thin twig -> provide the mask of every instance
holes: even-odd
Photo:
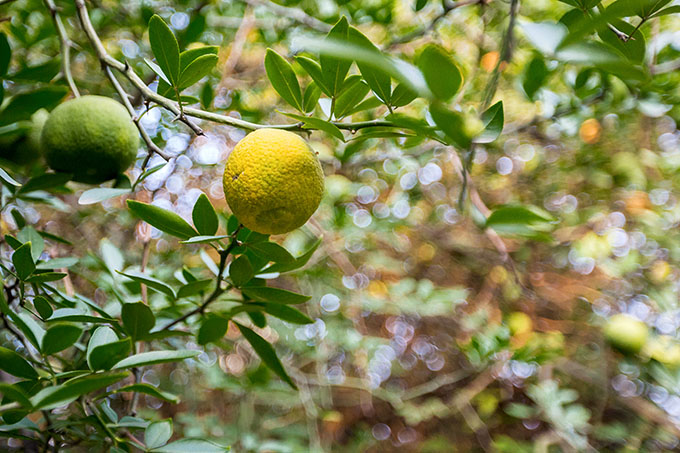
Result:
[[[254,0],[244,0],[245,3],[254,7],[257,6],[263,6],[271,10],[278,16],[287,17],[319,32],[326,33],[330,30],[331,26],[309,15],[300,9],[298,8],[288,7],[277,4],[270,1]]]
[[[49,10],[56,29],[60,39],[62,58],[62,72],[74,96],[79,98],[80,94],[72,75],[70,65],[70,49],[73,45],[68,36],[56,6],[53,0],[44,0],[45,5]]]
[[[124,105],[128,111],[143,140],[146,144],[149,151],[149,156],[154,153],[156,153],[166,161],[170,160],[171,157],[162,151],[152,140],[144,128],[141,124],[140,118],[136,113],[131,103],[127,94],[111,70],[109,66],[105,66],[104,70],[111,83],[121,98]]]

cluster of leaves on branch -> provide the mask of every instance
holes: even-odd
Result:
[[[171,210],[160,207],[146,183],[176,165],[180,158],[161,149],[169,139],[145,130],[142,119],[160,109],[169,133],[202,135],[213,124],[249,130],[272,126],[307,134],[318,130],[329,147],[327,169],[337,168],[324,213],[328,229],[353,233],[344,174],[358,177],[362,168],[388,178],[390,159],[372,151],[374,147],[398,148],[400,162],[432,155],[433,143],[448,167],[448,182],[458,187],[456,201],[439,207],[471,218],[457,234],[475,231],[479,241],[488,240],[495,261],[488,278],[511,303],[521,296],[540,301],[523,257],[548,244],[561,254],[560,222],[586,223],[540,208],[530,194],[493,197],[502,201],[490,211],[475,188],[492,192],[497,180],[477,178],[475,158],[501,149],[508,103],[503,97],[516,76],[523,100],[544,102],[549,113],[515,127],[518,132],[592,108],[602,114],[634,100],[641,110],[678,113],[674,53],[651,55],[646,41],[651,25],[679,11],[669,0],[563,1],[568,7],[559,20],[546,20],[544,13],[532,9],[520,18],[522,2],[446,2],[431,24],[468,9],[492,16],[500,49],[485,75],[472,71],[446,42],[379,42],[360,30],[362,7],[350,1],[340,15],[315,19],[319,11],[307,4],[304,21],[316,20],[330,31],[322,36],[302,32],[287,42],[295,55],[284,54],[279,35],[262,54],[261,62],[271,86],[285,103],[276,111],[291,121],[270,125],[273,115],[245,107],[245,90],[231,92],[231,107],[218,106],[222,47],[206,39],[206,7],[221,16],[223,5],[192,5],[189,24],[176,33],[166,23],[168,4],[158,13],[145,3],[107,14],[102,7],[79,0],[62,2],[17,0],[5,7],[13,19],[0,25],[0,140],[25,133],[35,112],[54,107],[79,91],[115,96],[129,107],[146,145],[130,174],[112,183],[84,190],[38,163],[23,167],[8,162],[1,167],[3,223],[0,306],[1,325],[0,370],[13,378],[0,384],[0,434],[24,445],[128,451],[225,451],[219,443],[191,437],[173,441],[173,421],[137,412],[140,396],[176,404],[184,398],[143,381],[144,370],[175,363],[190,366],[211,347],[231,352],[239,335],[264,365],[292,389],[303,388],[303,410],[309,416],[309,383],[290,356],[272,346],[272,326],[318,326],[304,296],[284,273],[300,273],[329,285],[323,271],[304,270],[323,241],[305,230],[295,255],[271,238],[245,228],[224,210],[214,208],[204,187],[191,206],[191,223]],[[460,411],[477,438],[481,427],[469,422],[472,403],[482,415],[490,405],[489,417],[544,423],[547,443],[582,451],[610,441],[607,433],[592,434],[591,413],[577,401],[579,393],[549,378],[532,383],[497,416],[498,392],[461,392],[445,403],[418,399],[435,391],[416,387],[392,393],[366,371],[359,390],[375,392],[412,426]],[[563,334],[514,327],[510,320],[486,325],[495,313],[461,314],[462,333],[454,347],[464,362],[463,372],[441,385],[502,379],[514,385],[521,374],[508,372],[510,366],[532,370],[557,364],[566,350]],[[362,303],[380,315],[436,316],[450,315],[469,289],[433,288],[429,279],[404,279],[396,285],[375,279]],[[128,230],[125,239],[143,238],[133,265],[106,239],[95,253],[46,222],[32,222],[35,212],[50,211],[50,218],[83,216],[88,221],[110,207]],[[104,35],[132,20],[130,11],[139,16],[127,31],[141,43],[141,55],[131,59],[111,49]],[[641,365],[643,379],[677,394],[677,372],[654,359]],[[376,235],[393,234],[403,242],[404,217],[393,217],[375,215]],[[574,240],[578,263],[596,259],[597,237]],[[613,172],[627,180],[644,180],[623,157]],[[523,43],[524,68],[505,81],[507,67]],[[521,451],[527,445],[499,435],[493,441],[498,450]],[[361,344],[363,355],[380,347],[338,333],[337,345]],[[182,259],[148,258],[161,240]],[[547,176],[528,185],[537,193],[557,190]],[[362,274],[349,275],[337,260],[346,288],[356,288]],[[389,29],[392,19],[366,6],[372,21]],[[417,39],[433,30],[405,27],[399,33]],[[435,2],[419,1],[410,6],[416,11],[435,11]],[[625,262],[604,262],[620,277],[626,277]],[[431,244],[424,242],[413,256],[437,255]],[[55,57],[34,65],[33,48]],[[357,335],[363,320],[348,328],[344,320],[336,325]],[[623,368],[645,361],[643,356],[624,359]],[[248,375],[254,388],[266,370]],[[486,268],[476,256],[467,268]],[[406,44],[414,48],[401,53],[393,48]],[[388,263],[408,266],[410,257]],[[545,93],[555,84],[559,87],[551,98]],[[70,67],[87,66],[72,76]],[[408,185],[395,177],[393,187]],[[665,442],[667,432],[653,435]]]

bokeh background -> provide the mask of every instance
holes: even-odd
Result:
[[[204,348],[181,338],[168,339],[169,344],[204,350],[198,359],[146,369],[142,381],[182,396],[178,405],[142,396],[140,413],[158,418],[173,417],[178,435],[212,438],[233,446],[234,451],[273,452],[332,451],[502,451],[668,451],[680,449],[680,357],[623,356],[605,343],[601,327],[610,315],[629,312],[679,349],[678,339],[680,142],[677,71],[661,72],[644,88],[633,90],[614,75],[542,58],[518,25],[511,62],[503,65],[495,99],[504,101],[506,127],[499,141],[477,147],[468,191],[490,209],[507,204],[533,205],[556,218],[546,231],[528,230],[500,238],[511,259],[506,260],[497,240],[485,233],[480,206],[459,202],[463,186],[452,148],[434,142],[387,138],[342,142],[316,130],[306,137],[322,161],[327,189],[319,210],[305,227],[275,239],[296,255],[321,236],[323,242],[305,269],[279,280],[282,286],[313,296],[303,308],[316,323],[299,327],[273,319],[260,333],[272,343],[301,389],[293,391],[270,373],[235,329],[220,342]],[[151,54],[145,32],[151,14],[161,14],[186,48],[200,43],[220,46],[218,69],[188,92],[205,108],[258,123],[279,124],[292,121],[277,112],[287,110],[265,76],[263,60],[269,46],[292,61],[302,37],[322,36],[342,14],[384,50],[411,61],[426,42],[436,42],[451,51],[466,76],[459,104],[465,109],[477,105],[500,56],[510,3],[496,0],[445,11],[442,3],[405,0],[297,1],[98,1],[90,6],[94,26],[111,55],[126,61],[154,87],[155,76],[142,60]],[[70,284],[113,312],[119,307],[115,292],[139,290],[112,270],[139,269],[148,242],[148,265],[159,279],[178,283],[174,271],[184,266],[209,279],[205,263],[218,258],[206,248],[185,246],[134,218],[125,210],[125,196],[86,206],[76,203],[86,186],[71,184],[71,192],[46,196],[45,205],[18,205],[28,222],[67,238],[73,245],[49,243],[47,253],[85,257],[71,271]],[[155,107],[142,115],[143,128],[174,160],[144,181],[133,197],[172,210],[189,220],[197,196],[204,192],[227,219],[221,177],[227,155],[245,131],[199,120],[206,135],[197,137],[165,111]],[[17,0],[0,12],[2,27],[14,35],[13,72],[37,66],[45,83],[60,70],[53,58],[60,48],[48,13],[37,0]],[[74,41],[72,69],[81,92],[115,96],[76,22],[72,2],[57,2]],[[680,19],[669,14],[644,29],[649,64],[673,63],[680,55]],[[521,0],[518,21],[557,20],[571,9],[567,1]],[[424,117],[427,104],[419,99],[399,111],[417,117]],[[354,121],[382,117],[384,106],[351,116]],[[16,227],[8,208],[1,217],[4,232]],[[146,151],[140,148],[140,157],[129,179],[139,176]],[[151,306],[164,307],[161,294],[149,293]],[[321,117],[330,105],[322,99],[317,109]],[[125,396],[116,396],[110,405],[125,405]],[[145,107],[138,97],[132,101],[142,113]],[[22,81],[5,81],[6,91]],[[149,168],[165,162],[153,156]],[[309,81],[296,65],[303,86]]]

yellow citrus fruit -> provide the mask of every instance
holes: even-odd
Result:
[[[67,101],[54,109],[44,126],[41,139],[43,148],[48,165],[55,171],[74,174],[73,180],[93,184],[99,183],[115,178],[129,167],[134,162],[139,144],[139,134],[129,114],[123,105],[108,97],[87,95]]]
[[[611,317],[605,325],[604,330],[605,337],[612,346],[623,352],[632,353],[636,353],[640,351],[646,343],[648,336],[648,327],[645,323],[625,314],[618,314]]]
[[[528,333],[533,330],[533,322],[531,318],[526,314],[522,312],[511,312],[507,319],[507,324],[510,331],[512,335],[520,335]]]
[[[322,198],[324,187],[323,172],[315,153],[301,137],[291,132],[275,129],[259,129],[249,134],[239,142],[229,156],[225,168],[223,181],[225,197],[229,207],[243,225],[256,232],[267,234],[283,234],[302,226],[316,210]]]
[[[38,160],[42,156],[40,141],[41,132],[45,122],[50,114],[47,110],[41,109],[33,114],[30,121],[22,122],[19,128],[14,132],[4,135],[0,139],[0,158],[8,161],[19,166],[29,165]]]
[[[645,347],[646,353],[653,359],[671,368],[676,368],[680,366],[680,343],[672,337],[666,335],[662,335],[657,337],[652,337]]]

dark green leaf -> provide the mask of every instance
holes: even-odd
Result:
[[[357,64],[363,77],[378,98],[387,104],[391,104],[391,78],[389,74],[383,70],[363,61],[357,61]],[[349,38],[351,42],[366,51],[376,55],[375,59],[378,61],[383,57],[380,51],[373,45],[371,41],[356,28],[350,26],[349,31]]]
[[[153,205],[147,204],[132,200],[128,200],[127,204],[130,210],[138,217],[158,229],[162,231],[182,239],[187,239],[197,235],[197,232],[183,219],[178,215],[173,212],[163,209]]]
[[[46,355],[50,355],[64,350],[73,345],[80,337],[82,333],[82,329],[76,325],[70,324],[65,324],[58,323],[56,324],[52,324],[46,332],[42,340],[42,352]]]
[[[149,39],[153,53],[160,68],[173,85],[177,85],[179,80],[180,68],[180,56],[178,43],[173,33],[160,16],[154,15],[149,22]]]
[[[535,95],[542,86],[550,72],[543,57],[537,54],[526,67],[526,69],[524,73],[522,86],[527,96],[530,100],[535,100]]]
[[[465,129],[465,121],[460,113],[450,110],[441,104],[437,103],[431,105],[430,109],[430,113],[435,123],[444,133],[450,140],[452,144],[462,149],[466,149],[470,146],[471,140]]]
[[[34,274],[26,279],[27,282],[32,283],[42,283],[56,281],[63,279],[67,275],[66,273],[52,272],[43,272]]]
[[[337,118],[342,118],[350,113],[366,96],[370,90],[368,85],[364,81],[359,81],[351,88],[343,91],[336,99],[334,116]]]
[[[7,73],[9,66],[11,58],[11,49],[5,33],[0,33],[0,78],[4,78]]]
[[[18,193],[28,193],[33,191],[50,189],[62,186],[71,179],[72,175],[61,173],[45,173],[45,174],[32,178],[28,181],[19,189]]]
[[[254,275],[254,271],[252,266],[248,258],[243,254],[230,264],[229,271],[229,275],[234,286],[236,287],[240,287],[245,284],[252,279]]]
[[[407,105],[411,102],[417,97],[417,93],[405,84],[401,83],[397,85],[392,94],[392,107],[401,107]]]
[[[428,86],[437,100],[444,102],[449,100],[457,93],[461,86],[463,81],[462,75],[459,69],[448,52],[440,46],[433,44],[428,44],[421,53],[418,59],[417,63],[424,76]]]
[[[203,292],[212,284],[213,280],[209,279],[203,280],[198,280],[190,282],[180,288],[177,294],[178,299],[189,297]]]
[[[142,302],[138,302],[136,303],[127,303],[122,305],[121,316],[123,325],[127,333],[134,339],[146,334],[154,327],[156,321],[153,312],[147,305]]]
[[[60,64],[59,59],[52,59],[44,63],[33,66],[27,66],[12,74],[6,76],[7,79],[15,81],[21,81],[42,82],[46,83],[51,81],[58,73],[60,69]]]
[[[202,323],[197,335],[197,340],[198,344],[203,345],[220,340],[225,335],[228,328],[228,319],[212,315],[205,318]]]
[[[615,32],[608,27],[598,30],[598,35],[603,41],[616,49],[633,62],[639,64],[643,62],[645,58],[646,46],[645,36],[641,30],[635,31],[634,39],[630,39],[626,41],[622,40]],[[635,30],[634,26],[622,20],[613,20],[609,23],[619,31],[629,35]]]
[[[267,75],[274,88],[285,101],[302,112],[302,94],[295,74],[290,64],[281,56],[272,49],[267,49],[265,60],[265,67]]]
[[[296,258],[294,262],[289,264],[277,263],[271,266],[264,271],[268,272],[278,272],[282,273],[291,271],[296,270],[304,266],[311,258],[314,253],[321,243],[321,239],[319,237],[313,244],[302,256]]]
[[[276,243],[272,242],[260,242],[262,243],[251,244],[247,247],[257,255],[270,261],[283,264],[291,264],[295,262],[295,258],[283,247]]]
[[[238,323],[235,323],[245,338],[265,364],[273,371],[285,382],[289,384],[292,388],[297,389],[297,388],[286,372],[276,354],[275,350],[270,344],[251,329]]]
[[[296,324],[312,324],[314,321],[300,311],[287,305],[268,303],[263,304],[264,311],[269,314],[285,321]]]
[[[255,326],[259,328],[265,328],[267,323],[266,318],[262,312],[255,310],[250,310],[246,312],[251,321]]]
[[[660,17],[661,16],[680,13],[680,5],[676,5],[665,9],[660,10],[650,16],[650,18]]]
[[[25,280],[35,271],[35,265],[31,253],[31,243],[27,242],[17,249],[12,256],[12,260],[18,276],[21,280]]]
[[[210,236],[216,234],[219,224],[217,215],[208,197],[203,193],[200,194],[194,206],[192,213],[192,218],[196,229],[201,235]]]
[[[89,368],[93,370],[109,370],[113,365],[127,356],[131,350],[132,343],[129,338],[120,340],[114,331],[108,327],[103,326],[97,328],[90,339],[88,344],[86,357]]]
[[[29,362],[16,352],[0,346],[0,370],[17,377],[28,379],[36,379],[38,375]]]
[[[145,430],[144,437],[144,442],[147,448],[151,449],[163,446],[172,436],[173,430],[172,419],[167,419],[161,421],[150,423]]]
[[[46,298],[42,296],[36,296],[33,300],[34,307],[41,317],[41,318],[46,319],[52,316],[53,310],[50,304]]]
[[[13,385],[6,383],[0,383],[0,393],[3,397],[19,403],[21,406],[29,408],[31,407],[31,403],[26,394],[18,385]]]
[[[114,365],[113,369],[123,369],[149,365],[170,362],[175,362],[194,357],[200,354],[200,351],[192,350],[179,350],[175,351],[153,351],[136,354],[120,361]]]
[[[141,393],[152,396],[152,397],[166,401],[176,404],[179,402],[179,398],[177,396],[170,393],[161,391],[152,385],[143,383],[133,384],[114,390],[112,393],[132,392]]]
[[[72,380],[60,385],[48,387],[42,390],[30,399],[34,410],[47,409],[59,406],[72,401],[80,396],[108,386],[126,378],[129,374],[126,372],[121,373],[107,374],[95,374]]]
[[[176,294],[173,288],[164,282],[141,273],[136,272],[134,273],[125,273],[118,271],[116,272],[137,282],[141,284],[144,284],[153,289],[159,292],[167,295],[174,299],[176,298]]]
[[[200,98],[201,106],[205,109],[210,109],[214,98],[214,91],[210,82],[206,82],[201,89],[200,94]]]
[[[47,269],[54,269],[67,268],[72,266],[78,263],[78,258],[72,257],[64,257],[60,258],[54,258],[44,262],[39,262],[35,267],[42,270]]]
[[[28,120],[34,113],[42,108],[50,110],[58,104],[65,97],[68,92],[68,88],[56,85],[51,85],[31,92],[19,94],[11,98],[4,108],[0,113],[0,125],[2,125],[19,121]]]
[[[295,293],[282,289],[263,286],[250,286],[242,288],[242,292],[247,296],[255,301],[276,303],[283,304],[296,304],[303,303],[309,300],[311,297]]]
[[[487,109],[482,115],[482,121],[484,125],[484,131],[474,139],[475,143],[489,143],[494,141],[501,135],[504,124],[504,114],[502,101],[500,101]]]
[[[197,59],[202,56],[209,55],[213,55],[217,56],[219,50],[219,46],[202,46],[187,50],[180,53],[180,72],[183,72],[191,63]]]

